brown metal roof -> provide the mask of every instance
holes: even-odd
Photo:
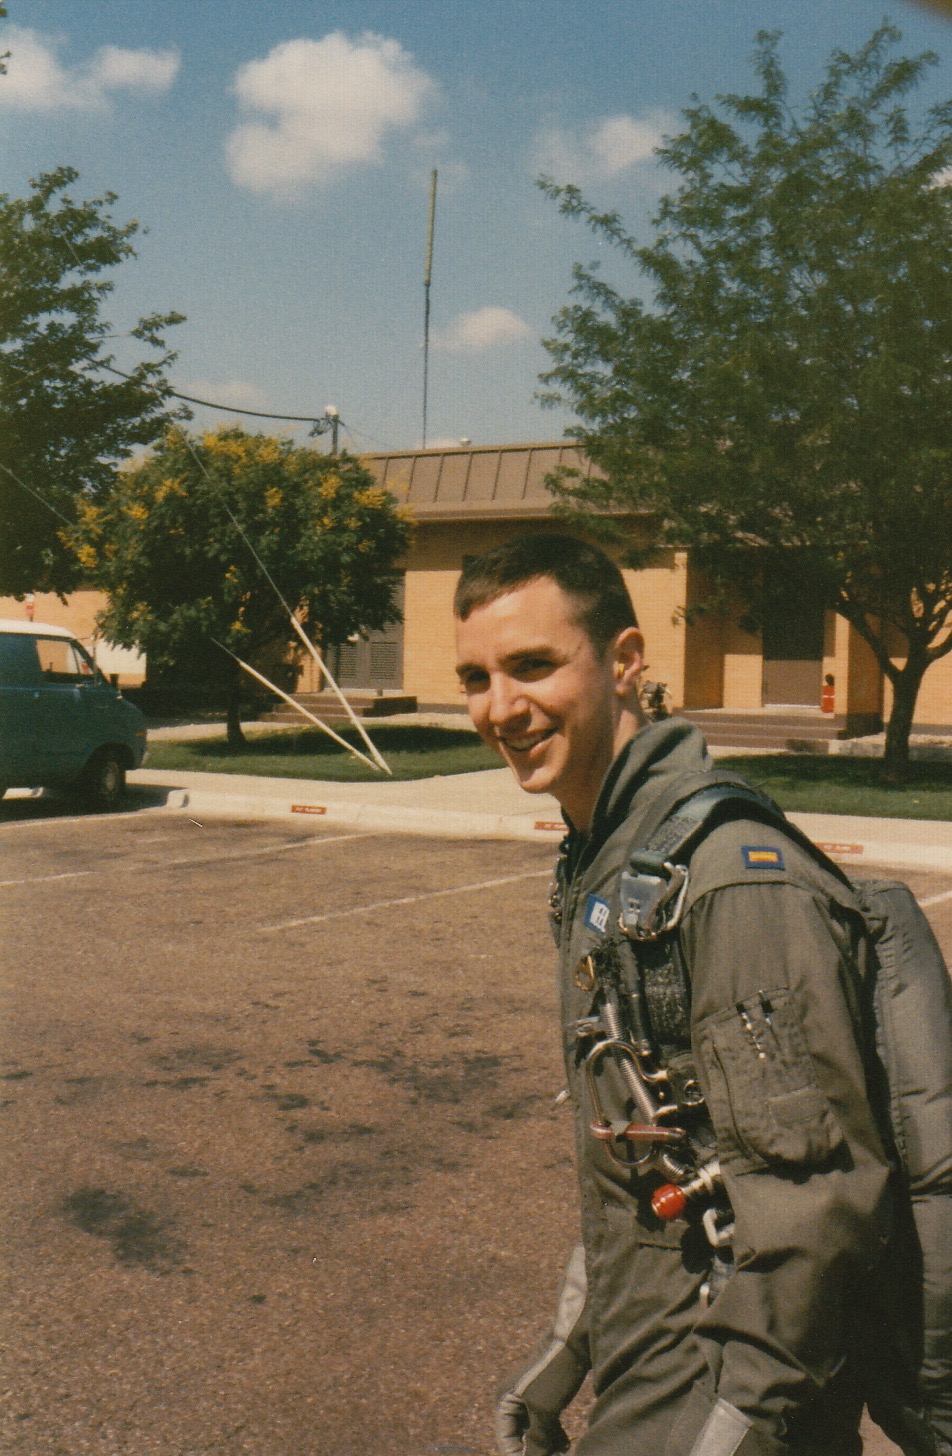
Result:
[[[551,514],[554,499],[544,486],[545,477],[563,465],[579,470],[586,479],[594,472],[591,463],[569,442],[546,442],[514,445],[466,446],[415,451],[378,453],[361,456],[366,466],[400,501],[409,504],[416,519],[438,521],[535,518]]]

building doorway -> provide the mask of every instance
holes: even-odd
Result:
[[[763,664],[762,697],[765,706],[819,706],[821,694],[824,638],[825,606],[820,588],[810,580],[809,575],[790,563],[775,572],[763,627]]]
[[[335,650],[331,660],[336,680],[342,689],[361,690],[388,690],[401,689],[403,685],[403,621],[369,633],[367,639],[361,638],[341,644],[339,651]],[[395,595],[395,600],[402,613],[404,597],[404,587],[402,581]]]

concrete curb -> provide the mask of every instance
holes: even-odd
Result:
[[[130,793],[157,808],[186,813],[192,818],[225,817],[321,826],[364,833],[420,835],[435,838],[502,839],[557,844],[565,831],[555,802],[545,796],[521,813],[508,808],[515,795],[489,779],[484,799],[505,801],[499,808],[446,807],[474,794],[474,775],[463,775],[443,780],[437,785],[423,780],[431,796],[436,789],[444,804],[383,803],[360,785],[360,797],[339,795],[340,786],[313,781],[255,780],[253,788],[189,782],[186,775],[139,771],[129,785]],[[803,814],[793,813],[789,818],[832,857],[847,866],[884,865],[899,869],[952,871],[952,822]],[[402,786],[403,793],[412,793],[412,787]]]
[[[557,843],[566,830],[563,822],[528,816],[336,802],[317,795],[310,799],[272,797],[253,794],[220,794],[178,787],[166,791],[164,803],[155,805],[156,790],[150,787],[139,790],[130,785],[130,792],[146,794],[156,807],[187,812],[198,819],[203,815],[301,823],[310,819],[327,826],[369,833],[413,834],[439,838],[514,839]]]
[[[129,793],[147,797],[153,805],[158,795],[164,806],[201,818],[201,814],[298,823],[306,821],[367,833],[415,834],[438,838],[515,839],[557,844],[566,831],[558,806],[548,795],[533,800],[521,792],[505,769],[412,781],[344,784],[318,781],[139,770],[129,776]]]
[[[849,870],[854,866],[885,865],[895,869],[952,871],[952,823],[944,821],[894,819],[866,819],[855,816],[818,815],[791,813],[789,819],[831,857]]]

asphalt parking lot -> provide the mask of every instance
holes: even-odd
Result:
[[[4,1319],[0,1449],[12,1456],[231,1456],[490,1456],[492,1394],[500,1371],[532,1352],[574,1236],[577,1217],[568,1114],[552,1105],[561,1086],[551,952],[543,911],[551,848],[527,843],[436,841],[240,822],[204,822],[156,810],[85,820],[44,804],[16,800],[0,808],[0,915],[3,927],[2,1048]],[[952,874],[907,873],[952,960]]]

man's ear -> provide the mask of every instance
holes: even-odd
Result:
[[[644,637],[637,627],[628,627],[618,634],[613,645],[613,669],[618,695],[624,697],[636,690],[639,677],[644,667]]]

